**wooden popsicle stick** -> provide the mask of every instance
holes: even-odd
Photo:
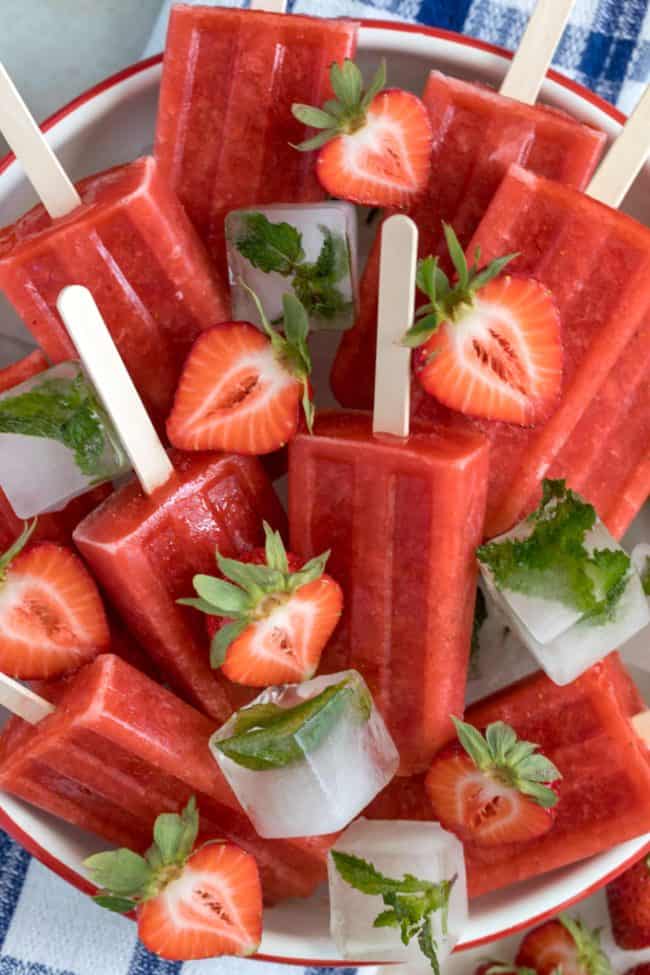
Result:
[[[531,105],[535,103],[556,49],[562,36],[575,0],[537,0],[536,6],[532,14],[517,51],[500,89],[500,94]]]
[[[82,362],[106,410],[111,418],[144,492],[148,495],[165,483],[173,472],[173,467],[145,409],[90,291],[83,286],[73,285],[62,289],[57,301],[57,308],[76,347]]]
[[[49,702],[19,682],[0,672],[0,704],[12,713],[32,724],[36,724],[49,714],[55,712],[55,707]]]
[[[287,4],[286,0],[251,0],[250,9],[255,10],[282,14],[286,13]]]
[[[0,131],[22,165],[31,184],[52,218],[64,216],[81,204],[81,198],[44,136],[4,67],[0,61]]]
[[[648,85],[637,106],[598,169],[586,191],[587,195],[614,208],[618,208],[636,177],[650,155],[650,85]]]
[[[373,432],[405,437],[409,436],[410,416],[411,350],[401,344],[405,333],[412,325],[415,306],[415,284],[418,244],[418,230],[416,224],[406,215],[395,215],[385,221],[382,228],[381,241],[376,366],[373,420]]]

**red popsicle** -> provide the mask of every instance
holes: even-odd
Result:
[[[320,104],[330,95],[329,66],[355,54],[358,23],[346,19],[331,20],[250,10],[176,4],[172,9],[165,51],[155,152],[161,171],[181,200],[223,279],[227,281],[224,229],[225,213],[254,204],[315,202],[326,197],[316,177],[313,154],[297,152],[293,147],[305,139],[306,128],[291,116],[293,102]]]

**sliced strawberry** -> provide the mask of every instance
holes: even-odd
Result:
[[[109,628],[101,598],[93,580],[81,561],[70,549],[45,541],[24,549],[32,532],[29,528],[0,561],[0,670],[12,676],[23,679],[41,679],[53,677],[74,669],[108,648],[110,641]]]
[[[545,834],[552,828],[557,797],[548,784],[560,779],[560,772],[543,756],[536,752],[536,745],[518,740],[513,730],[500,721],[489,726],[484,737],[472,726],[453,718],[460,740],[444,747],[435,757],[425,779],[425,787],[436,817],[442,826],[454,832],[464,841],[481,847],[527,842]]]
[[[632,867],[607,886],[607,897],[610,917],[614,939],[622,949],[640,949],[650,947],[650,858],[645,856]]]
[[[262,931],[262,894],[258,868],[253,857],[231,843],[209,844],[189,857],[180,875],[168,884],[157,897],[146,901],[138,908],[138,932],[143,944],[151,951],[164,958],[175,960],[197,959],[227,955],[249,956],[258,949]]]
[[[438,259],[427,258],[418,265],[418,286],[429,298],[429,303],[420,309],[415,325],[407,333],[404,343],[417,348],[414,358],[414,371],[424,389],[447,406],[466,414],[525,426],[533,425],[546,417],[559,398],[562,376],[562,349],[559,312],[551,293],[535,279],[499,274],[514,255],[498,259],[481,271],[476,262],[470,269],[452,228],[446,225],[445,232],[451,256],[457,272],[457,280],[453,285],[438,265]]]
[[[293,115],[305,124],[323,130],[297,148],[309,151],[319,148],[316,170],[321,185],[333,196],[372,206],[406,207],[427,184],[431,168],[432,132],[431,123],[425,105],[414,94],[398,89],[383,90],[385,82],[385,66],[381,66],[367,92],[362,92],[362,74],[352,61],[346,60],[342,68],[336,62],[331,69],[331,84],[337,99],[324,103],[322,110],[299,104],[293,106]]]
[[[580,920],[573,920],[563,915],[559,919],[547,922],[528,933],[522,942],[516,957],[516,964],[532,969],[539,975],[556,975],[559,971],[564,975],[612,975],[612,969],[608,958],[601,948],[599,931],[590,931]]]
[[[206,626],[211,639],[211,661],[213,666],[221,666],[225,676],[234,682],[253,687],[262,687],[284,683],[297,683],[311,678],[317,670],[321,654],[340,618],[343,604],[342,590],[334,580],[323,572],[329,552],[306,563],[285,550],[280,536],[265,523],[266,545],[265,551],[255,550],[240,563],[217,555],[217,563],[225,579],[196,575],[194,583],[199,599],[192,598],[181,601],[208,614]]]
[[[193,852],[199,829],[199,814],[193,797],[181,814],[163,814],[157,817],[154,827],[154,843],[143,856],[126,849],[96,854],[84,861],[92,879],[101,889],[95,898],[99,905],[121,914],[136,910],[139,936],[149,950],[167,959],[181,961],[206,958],[226,954],[248,956],[258,949],[262,931],[262,891],[258,867],[253,857],[231,843],[209,842]]]

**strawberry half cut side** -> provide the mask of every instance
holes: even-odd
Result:
[[[229,560],[217,553],[217,564],[223,578],[200,575],[194,576],[194,586],[197,596],[179,601],[208,614],[207,626],[211,640],[211,662],[213,667],[221,667],[224,676],[235,682],[253,687],[302,682],[311,678],[317,670],[321,654],[340,619],[343,603],[341,587],[324,572],[329,552],[304,563],[286,552],[280,535],[265,524],[266,545],[264,551],[255,551],[244,561]]]
[[[533,969],[539,975],[601,975],[613,975],[611,964],[600,943],[600,931],[587,928],[580,920],[561,915],[558,919],[547,922],[527,934],[521,944],[516,957],[516,964]]]
[[[335,63],[331,67],[330,78],[335,97],[320,108],[296,103],[292,107],[293,115],[304,124],[320,130],[318,135],[295,147],[303,151],[319,150],[316,165],[317,177],[326,191],[336,197],[371,206],[406,207],[418,193],[426,187],[431,169],[432,130],[428,112],[423,102],[412,93],[399,89],[384,89],[386,78],[384,62],[379,68],[368,89],[364,92],[361,72],[354,62],[346,60],[342,67]]]
[[[501,274],[514,255],[505,255],[479,271],[479,252],[470,268],[451,226],[445,225],[445,234],[458,279],[452,284],[439,266],[437,258],[424,258],[418,265],[418,286],[430,300],[419,311],[415,324],[406,334],[404,344],[415,348],[414,371],[422,387],[431,395],[447,406],[465,414],[530,427],[548,416],[560,395],[563,357],[559,313],[551,292],[533,278]]]
[[[256,296],[251,292],[256,301],[266,335],[248,322],[231,322],[213,326],[198,337],[188,356],[176,392],[172,411],[167,422],[167,434],[173,446],[185,450],[220,450],[252,455],[268,454],[283,447],[297,432],[301,400],[309,428],[314,420],[309,383],[311,360],[307,344],[309,325],[305,309],[295,295],[287,294],[283,298],[285,336],[280,335],[269,323]]]
[[[181,815],[163,814],[157,817],[154,827],[154,842],[144,857],[125,849],[96,854],[84,861],[92,879],[101,889],[95,900],[99,905],[121,914],[136,910],[139,938],[149,950],[166,959],[182,961],[227,955],[250,956],[258,949],[262,932],[262,892],[258,867],[253,857],[233,844],[225,842],[209,842],[194,851],[199,825],[199,816],[193,797]]]
[[[110,646],[110,633],[102,601],[95,582],[79,558],[69,548],[49,542],[41,542],[27,547],[36,525],[35,519],[0,559],[0,671],[19,679],[34,680],[51,678],[76,669]]]
[[[436,817],[443,827],[455,833],[463,841],[479,846],[495,846],[518,842],[527,842],[545,834],[552,828],[558,796],[551,785],[561,778],[559,771],[549,760],[537,752],[537,745],[517,739],[514,729],[502,722],[496,722],[488,726],[484,737],[476,728],[453,717],[459,740],[444,747],[435,757],[425,779],[425,787]]]

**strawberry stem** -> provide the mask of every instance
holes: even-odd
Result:
[[[35,517],[31,523],[24,522],[25,526],[22,533],[4,554],[0,558],[0,584],[5,581],[7,570],[13,560],[25,547],[29,541],[37,525],[38,519]]]
[[[340,135],[352,135],[364,127],[367,119],[367,110],[386,84],[386,63],[382,61],[368,88],[364,92],[362,75],[356,64],[349,59],[345,59],[342,66],[335,62],[331,65],[330,74],[331,86],[336,97],[328,101],[320,108],[299,103],[292,104],[292,113],[297,120],[309,127],[321,130],[317,135],[293,147],[300,151],[311,151],[319,148]]]

